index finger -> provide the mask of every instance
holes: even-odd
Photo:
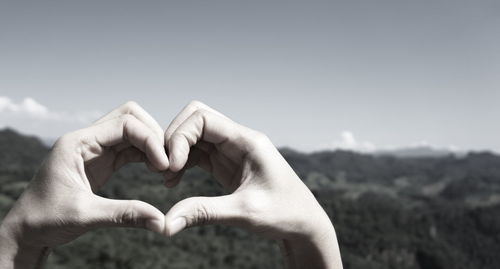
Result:
[[[194,100],[184,107],[169,125],[165,131],[165,145],[168,145],[168,141],[177,128],[190,116],[196,111],[201,109],[206,110],[227,118],[227,117],[203,103],[199,101]]]
[[[130,101],[116,108],[101,118],[97,120],[94,124],[98,124],[111,119],[116,118],[122,115],[129,114],[134,116],[141,121],[155,133],[159,138],[163,140],[163,130],[156,120],[145,110],[138,104],[134,101]]]
[[[255,142],[259,141],[260,133],[238,124],[226,117],[208,110],[200,109],[190,115],[185,121],[181,123],[173,133],[168,141],[168,145],[170,165],[170,170],[176,172],[183,168],[187,161],[191,146],[195,145],[197,142],[202,141],[212,143],[225,155],[229,158],[239,160],[254,149]]]
[[[100,155],[104,147],[110,147],[125,141],[129,142],[135,147],[142,151],[155,167],[161,171],[168,169],[169,161],[167,156],[163,147],[163,140],[159,137],[141,121],[129,114],[127,114],[91,126],[79,131],[78,135],[84,147],[84,151],[82,155],[85,161]]]

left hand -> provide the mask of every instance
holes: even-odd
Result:
[[[16,258],[21,259],[23,250],[29,250],[30,255],[38,255],[45,250],[68,242],[92,229],[105,226],[135,227],[144,228],[160,233],[164,233],[165,227],[164,214],[156,208],[142,201],[109,199],[98,196],[94,192],[104,185],[114,171],[127,163],[145,161],[153,171],[162,171],[168,169],[169,161],[164,149],[163,131],[156,121],[136,103],[129,102],[111,112],[89,127],[64,135],[57,141],[31,182],[0,225],[0,268],[13,268],[9,261],[15,258],[7,256],[13,251]],[[18,268],[32,267],[33,263],[28,262],[29,257],[24,257],[26,265]]]

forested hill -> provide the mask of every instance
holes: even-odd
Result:
[[[378,194],[393,198],[406,200],[412,205],[431,200],[450,201],[469,207],[483,207],[500,203],[500,156],[487,152],[473,153],[460,157],[450,155],[443,157],[399,158],[388,156],[381,156],[363,155],[346,151],[322,152],[305,155],[289,150],[282,150],[282,153],[296,171],[311,189],[316,191],[320,194],[334,192],[343,197],[355,200],[361,196],[368,193]]]
[[[329,151],[305,154],[282,148],[282,153],[320,201],[333,221],[338,234],[345,268],[416,268],[440,269],[445,268],[500,268],[500,177],[500,157],[490,153],[471,153],[462,157],[448,156],[421,158],[402,158],[366,155],[344,151]],[[278,247],[273,242],[253,235],[239,229],[221,226],[208,226],[189,229],[169,240],[146,231],[129,229],[102,229],[88,233],[74,242],[56,249],[50,258],[48,268],[282,268]],[[159,184],[160,177],[148,172],[143,165],[129,165],[118,172],[99,194],[104,196],[122,199],[142,199],[166,212],[175,202],[192,195],[219,195],[223,192],[205,172],[195,169],[186,174],[180,185],[170,191]],[[38,138],[23,136],[10,129],[0,130],[0,214],[2,218],[25,187],[48,150]]]

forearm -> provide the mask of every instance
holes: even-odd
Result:
[[[5,221],[0,226],[0,268],[5,269],[37,269],[42,268],[44,263],[50,252],[49,247],[35,247],[24,244],[16,237],[13,231]]]

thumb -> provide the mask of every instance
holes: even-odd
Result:
[[[155,207],[147,203],[136,200],[117,200],[104,198],[96,195],[91,203],[92,212],[88,215],[88,220],[96,226],[131,227],[136,228],[144,228],[159,233],[164,234],[165,226],[165,215]]]
[[[236,224],[242,219],[240,211],[238,208],[238,198],[233,194],[229,195],[213,197],[191,197],[181,201],[174,205],[166,215],[166,233],[168,236],[172,236],[186,228],[200,225],[211,224]]]

